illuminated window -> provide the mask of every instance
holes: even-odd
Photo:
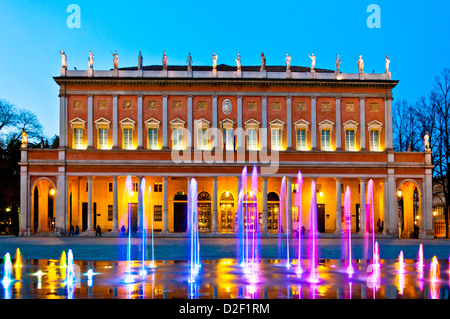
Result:
[[[346,149],[348,151],[355,151],[355,130],[347,130],[345,131]]]
[[[325,120],[319,123],[319,127],[321,139],[321,150],[324,151],[332,151],[332,132],[334,124],[334,123],[328,120]]]
[[[302,119],[294,123],[296,130],[296,140],[297,150],[302,151],[308,150],[307,145],[307,133],[310,123]]]
[[[274,120],[269,123],[271,131],[271,148],[272,150],[281,151],[283,148],[282,142],[283,130],[285,123],[282,121],[278,119]]]
[[[174,128],[172,133],[173,145],[173,149],[175,149],[180,150],[184,148],[183,139],[183,129],[181,128]]]
[[[74,128],[74,148],[77,149],[82,149],[83,147],[83,131],[85,131],[81,128]]]
[[[83,149],[85,148],[83,142],[85,125],[85,121],[77,117],[77,118],[74,119],[70,121],[71,126],[73,130],[73,134],[72,143],[74,149]]]
[[[252,119],[245,122],[246,133],[247,137],[247,149],[250,151],[254,151],[258,150],[258,130],[260,123],[257,121]]]
[[[99,138],[99,149],[107,149],[108,147],[108,129],[106,128],[101,128],[98,130]]]
[[[129,128],[125,128],[124,130],[123,128],[123,145],[124,149],[132,149],[133,147],[133,129]]]
[[[327,151],[331,150],[331,130],[327,129],[325,129],[321,131],[321,150]]]
[[[380,140],[382,125],[384,125],[380,122],[375,120],[367,124],[368,125],[369,135],[369,143],[370,151],[381,151],[381,145]]]
[[[197,131],[197,148],[200,150],[204,150],[208,149],[208,148],[207,129],[203,128],[198,128]]]
[[[232,151],[235,149],[234,140],[234,121],[233,121],[229,119],[226,119],[221,122],[221,124],[223,132],[223,139],[224,149],[228,151]]]
[[[158,148],[158,132],[156,128],[151,128],[149,129],[148,130],[148,141],[149,149],[151,149],[153,150]]]

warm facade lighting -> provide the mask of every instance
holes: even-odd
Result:
[[[402,197],[402,191],[400,190],[398,190],[397,195],[398,197]]]
[[[56,193],[55,189],[53,187],[51,190],[50,188],[49,194],[52,196],[54,196]]]

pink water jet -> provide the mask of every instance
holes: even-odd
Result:
[[[317,209],[316,188],[316,184],[314,179],[311,184],[311,193],[310,216],[310,222],[309,245],[310,274],[308,281],[311,283],[319,283],[319,277],[317,272],[318,264],[318,240],[317,217]]]
[[[352,263],[352,255],[351,232],[351,194],[350,187],[347,187],[345,194],[344,205],[345,226],[344,230],[344,234],[346,245],[347,266],[346,270],[350,278],[351,278],[354,272],[353,266]]]
[[[302,246],[302,193],[302,189],[303,181],[301,172],[299,171],[297,175],[297,191],[295,195],[295,199],[296,205],[298,208],[298,260],[296,272],[299,276],[303,271],[301,264]]]
[[[439,264],[436,256],[435,255],[432,259],[432,261],[430,267],[430,280],[433,284],[434,283],[438,282],[439,278]]]
[[[398,273],[400,274],[404,274],[405,272],[405,267],[404,256],[403,251],[400,251],[400,254],[398,260]]]

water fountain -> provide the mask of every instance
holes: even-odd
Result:
[[[311,193],[310,216],[310,222],[309,245],[309,251],[310,271],[310,275],[308,279],[309,282],[314,284],[319,282],[319,277],[317,272],[318,270],[318,256],[319,248],[317,218],[317,211],[316,188],[316,184],[314,179],[311,184]]]
[[[288,209],[289,209],[288,205],[286,185],[286,178],[283,176],[282,180],[280,192],[280,201],[279,208],[280,206],[279,212],[280,210],[279,219],[279,227],[278,231],[279,235],[279,248],[281,252],[283,246],[282,243],[283,236],[283,232],[285,232],[286,242],[286,262],[285,266],[288,270],[291,266],[290,261],[290,255],[289,232],[289,222]],[[285,222],[285,229],[283,229],[282,224],[282,220],[286,221]]]
[[[154,212],[152,211],[153,207],[152,202],[153,204],[153,197],[152,199],[153,194],[151,186],[149,186],[148,189],[148,206],[146,207],[150,207],[151,213],[150,212],[151,220],[151,258],[150,269],[155,269],[156,267],[155,262],[155,258],[154,239]]]
[[[303,271],[301,263],[302,257],[302,235],[303,230],[302,219],[303,215],[302,214],[302,192],[303,180],[301,172],[299,171],[297,175],[297,190],[295,194],[295,201],[298,211],[298,251],[297,255],[298,255],[297,267],[296,271],[297,275],[302,275]]]
[[[23,264],[22,259],[22,255],[19,248],[17,248],[16,251],[15,259],[14,268],[21,268]]]
[[[199,247],[198,222],[198,216],[197,193],[198,188],[196,179],[192,178],[190,183],[188,197],[188,218],[190,234],[190,273],[189,282],[193,284],[201,266],[200,261]]]
[[[2,282],[4,287],[9,287],[9,286],[13,281],[13,277],[12,279],[13,272],[11,258],[10,253],[6,253],[4,257],[4,271],[3,278]]]
[[[67,255],[67,259],[66,278],[66,283],[69,288],[73,287],[74,283],[75,283],[76,277],[74,262],[73,253],[71,249],[69,249]]]
[[[147,201],[146,203],[147,196],[145,196],[145,191],[146,189],[145,184],[145,180],[146,179],[142,178],[141,183],[139,190],[138,199],[140,203],[142,203],[139,207],[139,211],[138,213],[141,218],[140,228],[141,240],[141,269],[139,273],[143,278],[147,275],[147,271],[145,265],[147,258],[146,254],[147,254],[146,226],[147,224]]]
[[[398,260],[398,273],[400,274],[404,274],[405,272],[405,266],[404,255],[403,251],[400,251],[399,257]]]
[[[131,195],[133,191],[133,184],[131,176],[128,176],[126,180],[125,187],[125,191],[124,198],[127,210],[127,217],[128,223],[127,232],[128,236],[127,241],[128,239],[127,247],[126,268],[126,272],[125,283],[132,283],[134,280],[132,274],[132,264],[131,253],[132,255],[131,249],[132,221],[132,208]]]
[[[354,272],[352,261],[352,255],[351,230],[351,192],[348,186],[345,193],[344,202],[344,212],[345,228],[344,230],[345,254],[347,266],[346,270],[350,278],[351,278]]]

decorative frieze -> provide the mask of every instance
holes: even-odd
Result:
[[[369,111],[372,112],[378,112],[380,111],[379,104],[380,103],[370,103],[369,106]]]
[[[158,109],[158,101],[148,101],[148,109],[154,110]]]
[[[182,108],[182,102],[180,101],[173,101],[172,104],[172,109],[175,110],[181,110]]]
[[[124,100],[126,101],[123,101],[123,109],[126,110],[131,110],[133,108],[133,104],[132,101],[128,100]]]
[[[257,102],[255,101],[251,101],[247,102],[247,110],[250,111],[256,111],[257,109]]]
[[[207,110],[208,108],[208,103],[205,101],[198,101],[197,104],[197,109],[200,110]]]
[[[98,100],[98,109],[108,109],[108,101],[104,100],[100,100],[99,102]]]
[[[83,101],[81,100],[74,100],[73,103],[73,109],[83,109]]]
[[[306,102],[296,102],[296,111],[306,111]]]
[[[281,111],[281,102],[272,102],[272,111]]]
[[[321,111],[331,111],[331,106],[330,102],[322,102],[321,105]]]
[[[355,112],[355,104],[353,103],[345,103],[345,111],[348,112]]]

